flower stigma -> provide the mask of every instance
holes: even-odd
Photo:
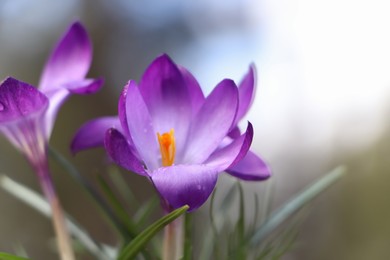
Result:
[[[175,143],[174,131],[172,128],[170,131],[162,134],[158,133],[157,134],[161,154],[162,158],[162,164],[164,167],[171,166],[173,165],[175,157],[176,148]]]

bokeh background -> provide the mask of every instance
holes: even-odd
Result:
[[[121,89],[129,79],[139,79],[147,65],[159,54],[167,53],[178,63],[188,68],[197,77],[206,93],[224,77],[239,81],[251,62],[256,63],[258,77],[256,98],[247,119],[254,124],[255,134],[253,148],[267,160],[273,169],[272,179],[266,183],[245,184],[246,190],[263,192],[267,189],[272,190],[272,208],[276,208],[317,178],[339,164],[348,166],[348,174],[313,203],[302,226],[297,245],[284,259],[388,259],[390,255],[390,205],[390,101],[390,5],[389,1],[315,0],[267,0],[131,1],[125,0],[105,1],[101,0],[65,1],[35,0],[0,0],[0,78],[11,76],[36,85],[45,61],[58,38],[72,21],[79,20],[87,27],[94,45],[94,58],[90,77],[103,76],[106,80],[104,88],[96,95],[84,97],[73,96],[60,111],[50,144],[65,155],[93,182],[97,173],[103,173],[106,162],[103,149],[83,152],[73,157],[69,151],[69,143],[75,131],[86,120],[99,116],[116,114],[116,103]],[[51,259],[55,257],[48,245],[52,235],[51,222],[4,192],[0,190],[0,251],[12,252],[23,247],[33,259]],[[95,237],[109,244],[116,243],[116,236],[74,181],[57,166],[53,165],[54,179],[65,209]],[[2,137],[0,141],[0,172],[39,191],[35,177],[21,155]],[[125,176],[140,201],[151,196],[153,190],[143,179],[136,176]],[[218,183],[221,188],[234,182],[230,177],[224,177]]]

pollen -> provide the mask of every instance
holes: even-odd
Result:
[[[170,131],[162,134],[158,133],[157,134],[162,160],[162,164],[164,167],[168,166],[172,166],[174,162],[176,149],[175,142],[174,131],[172,128]]]

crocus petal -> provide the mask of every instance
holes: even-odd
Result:
[[[47,109],[48,105],[48,101],[47,97],[34,87],[26,83],[17,80],[13,78],[7,78],[0,86],[0,129],[14,146],[21,150],[29,157],[42,155],[46,140],[45,141],[44,131],[43,116]]]
[[[47,139],[49,139],[54,125],[57,113],[61,106],[69,95],[69,91],[65,89],[56,89],[45,93],[49,100],[49,106],[45,114],[45,135]]]
[[[131,80],[128,84],[126,98],[126,118],[129,131],[133,143],[139,155],[143,160],[148,169],[149,170],[153,170],[159,167],[159,159],[160,155],[159,151],[159,147],[157,143],[157,137],[156,132],[153,126],[150,114],[146,105],[135,82]]]
[[[190,205],[190,211],[197,209],[205,202],[212,192],[217,182],[218,173],[215,168],[202,165],[177,165],[175,166],[167,167],[158,169],[151,174],[151,179],[162,198],[164,198],[169,205],[174,208],[178,208],[185,205]]]
[[[48,110],[45,116],[46,130],[46,135],[48,139],[51,134],[54,125],[55,119],[59,109],[66,100],[72,93],[77,94],[88,94],[93,93],[100,89],[103,83],[103,79],[95,79],[97,80],[89,79],[82,80],[69,82],[61,86],[61,87],[43,91],[49,99],[50,101]]]
[[[96,119],[89,121],[82,125],[75,135],[71,143],[71,150],[73,154],[85,149],[96,147],[104,146],[105,135],[108,129],[113,128],[118,129],[116,130],[121,131],[121,126],[118,117],[115,116],[111,117],[104,117]]]
[[[112,128],[107,130],[105,138],[105,147],[107,152],[116,164],[117,164],[128,170],[144,176],[148,176],[142,164],[138,159],[131,151],[131,149],[126,139],[118,130]]]
[[[234,126],[236,127],[233,127],[230,131],[228,135],[230,138],[234,139],[238,138],[241,134],[241,132],[238,126]]]
[[[186,83],[179,69],[167,55],[161,55],[153,61],[149,67],[146,70],[139,85],[140,91],[144,99],[150,113],[155,130],[161,134],[174,129],[176,142],[176,151],[178,156],[181,156],[184,146],[190,123],[192,112],[191,100],[186,85]]]
[[[191,100],[192,110],[193,115],[197,115],[196,114],[202,106],[205,100],[205,98],[201,88],[199,84],[193,75],[187,70],[183,67],[179,66],[180,72],[181,72],[184,79],[185,80],[189,95]]]
[[[84,94],[91,94],[96,92],[101,89],[102,86],[104,82],[104,80],[100,78],[98,79],[85,79],[73,81],[70,81],[62,85],[61,87],[65,88],[71,92],[71,93],[83,95]]]
[[[226,172],[235,177],[245,180],[254,181],[258,181],[268,179],[271,175],[271,170],[267,164],[259,157],[249,150],[245,157],[235,165],[227,170]]]
[[[226,79],[219,83],[207,98],[204,104],[192,122],[190,132],[187,141],[187,148],[183,163],[196,164],[204,162],[216,149],[220,144],[222,140],[227,134],[232,124],[235,117],[238,103],[238,93],[237,88],[233,81]]]
[[[78,22],[74,22],[59,42],[45,65],[43,73],[39,84],[40,89],[46,91],[57,87],[68,82],[82,80],[87,73],[91,63],[92,55],[92,46],[86,31],[84,27]]]
[[[118,107],[118,117],[122,127],[124,135],[129,139],[130,135],[127,122],[126,109],[126,103],[127,91],[129,84],[126,84],[121,93],[119,98]]]
[[[256,70],[254,64],[251,64],[251,65],[248,72],[240,83],[239,86],[239,104],[236,117],[233,126],[236,126],[238,122],[242,119],[249,109],[254,96],[255,88],[255,72]]]
[[[140,157],[134,143],[133,144],[132,138],[130,134],[127,122],[126,107],[127,90],[130,83],[124,87],[121,93],[118,104],[118,119],[119,119],[122,131],[121,131],[126,138],[132,150],[133,154],[139,158],[141,158]]]
[[[0,123],[6,123],[15,120],[21,119],[30,115],[37,113],[43,113],[46,109],[48,105],[48,101],[47,97],[34,87],[26,83],[17,80],[10,77],[0,84]]]
[[[234,140],[228,145],[218,150],[211,155],[205,163],[209,166],[215,167],[220,173],[225,170],[229,167],[231,167],[238,163],[246,154],[248,151],[252,142],[253,136],[253,128],[250,122],[248,125],[246,132],[238,138]]]

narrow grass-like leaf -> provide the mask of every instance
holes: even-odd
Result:
[[[28,258],[21,257],[17,256],[2,252],[0,252],[0,260],[28,260]]]
[[[210,203],[209,216],[211,223],[212,229],[214,233],[214,236],[218,237],[218,228],[217,228],[214,216],[214,208],[215,200],[216,188],[211,195]]]
[[[270,180],[262,184],[265,189],[265,194],[263,194],[261,202],[262,207],[259,209],[260,217],[257,221],[258,223],[263,224],[269,217],[271,213],[271,210],[274,193],[275,186],[274,184],[274,180],[271,178]]]
[[[125,208],[124,208],[119,200],[109,185],[104,179],[102,176],[98,175],[98,181],[108,200],[113,208],[115,212],[118,217],[124,224],[129,235],[131,239],[135,237],[137,235],[138,231],[136,227],[136,225],[129,216]]]
[[[264,259],[265,260],[275,259],[275,260],[279,259],[289,251],[290,251],[295,244],[296,238],[299,232],[299,227],[304,218],[300,215],[294,216],[294,220],[286,227],[276,237],[260,246],[260,250],[258,250],[257,254],[258,256],[254,259],[260,260]]]
[[[140,206],[136,213],[134,214],[133,219],[134,223],[136,223],[137,229],[141,230],[146,227],[147,223],[151,223],[148,221],[152,218],[152,214],[156,209],[159,204],[160,200],[157,196],[155,196]],[[159,255],[159,249],[161,248],[161,244],[157,243],[161,241],[155,241],[153,240],[149,249],[150,252],[148,252],[144,251],[144,257],[148,258],[148,253],[150,253],[156,256]]]
[[[89,181],[85,178],[80,173],[73,164],[72,164],[63,156],[53,148],[49,146],[49,154],[57,163],[63,167],[66,171],[87,193],[99,207],[99,208],[104,214],[106,218],[116,229],[121,235],[123,239],[128,240],[128,233],[124,232],[125,228],[124,226],[115,215],[109,205],[108,206],[103,197],[100,194]]]
[[[269,259],[271,254],[272,254],[272,248],[273,250],[271,243],[269,243],[262,247],[262,249],[260,251],[260,255],[259,255],[254,259],[258,260]]]
[[[139,208],[140,206],[134,194],[126,182],[121,171],[115,166],[113,166],[108,168],[108,175],[111,181],[115,187],[116,189],[123,198],[125,198],[128,205],[132,205],[135,208]]]
[[[259,217],[259,201],[258,194],[256,193],[254,193],[254,209],[253,214],[254,214],[252,222],[249,229],[249,234],[252,235],[255,230],[257,226],[257,222]]]
[[[51,218],[51,209],[47,201],[41,196],[35,192],[28,188],[12,180],[4,175],[0,175],[0,187],[13,196],[23,202],[30,206],[39,212],[46,217]],[[91,253],[96,256],[96,259],[114,259],[106,254],[105,250],[95,241],[90,237],[84,229],[77,225],[75,221],[71,219],[68,215],[65,215],[65,223],[68,229],[72,236],[79,240],[86,249]]]
[[[238,219],[236,228],[238,233],[237,236],[238,240],[237,243],[237,259],[246,259],[245,237],[245,214],[244,197],[243,190],[242,186],[240,182],[238,182],[239,198],[239,217]]]
[[[340,166],[330,172],[310,186],[304,190],[299,194],[285,204],[279,209],[273,213],[271,215],[260,227],[250,239],[250,245],[255,246],[259,244],[263,239],[282,223],[290,216],[309,202],[332,184],[338,180],[345,172],[345,167]]]
[[[204,231],[205,232],[204,239],[202,239],[198,254],[196,254],[197,258],[195,259],[211,259],[211,256],[213,252],[214,244],[216,242],[214,238],[212,229],[208,228],[202,231]]]
[[[169,214],[161,218],[155,222],[147,228],[131,241],[128,245],[124,247],[124,248],[117,259],[122,260],[134,259],[137,255],[146,245],[160,230],[186,212],[190,207],[186,205],[182,207],[173,211]]]
[[[237,189],[237,185],[233,184],[225,194],[225,196],[222,201],[221,203],[220,210],[226,212],[231,206],[234,200],[236,193]]]
[[[128,237],[125,241],[125,245],[126,244],[134,238],[138,234],[139,226],[140,228],[139,223],[135,223],[137,222],[129,216],[125,208],[124,208],[116,195],[109,185],[102,176],[98,175],[98,180],[107,198],[114,209],[115,212],[119,218],[124,224],[128,235]],[[151,259],[151,256],[149,252],[144,251],[142,253],[145,260]]]
[[[293,227],[288,230],[282,239],[279,245],[277,246],[272,258],[275,259],[279,259],[289,251],[293,247],[294,243],[295,242],[298,235],[298,231],[296,227]]]
[[[13,246],[13,252],[17,255],[21,257],[29,258],[28,255],[27,251],[26,250],[22,245],[23,244],[18,243]]]
[[[152,214],[156,209],[159,204],[159,200],[157,197],[153,197],[143,204],[142,204],[134,215],[133,219],[138,227],[144,227],[146,223],[150,218]]]
[[[238,238],[237,231],[237,226],[232,224],[232,219],[227,219],[229,220],[225,221],[225,226],[223,230],[222,237],[226,237],[227,239],[227,243],[223,244],[224,246],[224,253],[220,259],[224,259],[233,260],[237,259],[237,255],[238,241],[237,236]]]
[[[185,215],[184,226],[184,245],[183,256],[182,260],[191,260],[192,258],[192,247],[193,249],[192,240],[192,214],[187,214]]]
[[[214,239],[212,239],[213,243],[213,249],[214,257],[217,259],[221,258],[220,257],[220,251],[219,249],[217,240],[219,236],[218,227],[217,229],[214,213],[215,196],[217,189],[214,189],[213,194],[212,192],[210,203],[209,216],[213,233],[213,235]]]

